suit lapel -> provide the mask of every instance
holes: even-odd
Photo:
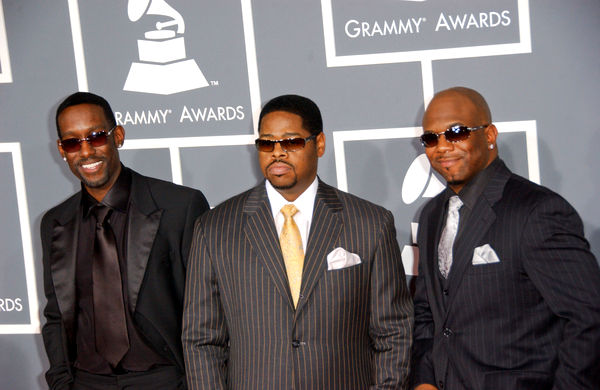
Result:
[[[134,311],[137,303],[138,294],[143,280],[151,250],[160,224],[160,221],[163,210],[158,208],[152,197],[152,194],[147,184],[140,175],[132,171],[132,178],[131,195],[129,209],[129,217],[127,233],[127,274],[129,305],[132,311]]]
[[[488,183],[479,199],[476,203],[469,218],[469,222],[456,240],[454,248],[452,269],[450,273],[448,282],[452,289],[458,289],[469,266],[471,265],[474,248],[482,244],[482,240],[496,219],[496,215],[493,209],[494,204],[501,199],[505,184],[510,176],[510,171],[506,167],[501,160],[500,165],[492,174]],[[450,309],[454,298],[458,294],[451,294],[447,307]]]
[[[69,334],[73,330],[75,310],[75,279],[78,237],[80,225],[80,218],[78,218],[81,212],[81,191],[64,204],[62,215],[58,216],[52,232],[50,257],[51,261],[50,267],[56,298],[66,327]]]
[[[319,279],[324,275],[327,269],[326,256],[333,249],[343,227],[343,223],[338,213],[343,207],[334,189],[319,180],[319,184],[315,201],[311,225],[304,262],[301,289],[304,299],[300,299],[297,309],[298,313],[306,303]]]
[[[278,238],[264,182],[251,190],[244,205],[244,215],[246,216],[244,224],[244,231],[249,243],[271,278],[275,285],[277,290],[288,302],[293,311],[293,303],[289,287],[284,261],[282,256]]]

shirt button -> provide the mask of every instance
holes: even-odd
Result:
[[[445,328],[443,332],[443,335],[446,337],[450,337],[453,333],[450,328]]]

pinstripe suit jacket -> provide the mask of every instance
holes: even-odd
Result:
[[[198,220],[190,253],[185,298],[183,338],[188,384],[191,390],[204,389],[299,389],[399,389],[406,386],[412,331],[413,307],[406,283],[391,213],[383,208],[319,182],[304,264],[300,299],[296,311],[293,306],[283,259],[264,183],[223,203]],[[360,256],[362,264],[333,271],[327,271],[326,255],[337,247],[341,247]]]
[[[501,161],[499,168],[493,171],[487,186],[471,212],[469,223],[457,238],[454,247],[454,260],[445,292],[437,281],[437,249],[445,207],[442,194],[427,204],[421,213],[418,236],[420,261],[415,300],[415,341],[413,346],[414,384],[429,383],[448,389],[600,389],[600,269],[583,236],[582,223],[575,210],[558,194],[511,173]],[[472,265],[473,249],[488,243],[500,259],[499,263]]]

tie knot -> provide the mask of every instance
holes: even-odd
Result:
[[[111,210],[108,206],[101,204],[96,204],[98,205],[94,206],[93,211],[96,217],[97,222],[101,224],[103,224],[105,221]]]
[[[298,210],[294,204],[287,204],[281,208],[281,212],[286,219],[294,216],[298,211]]]
[[[455,211],[459,210],[463,203],[457,195],[453,195],[449,200],[449,211]]]

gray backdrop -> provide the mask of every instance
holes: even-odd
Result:
[[[0,235],[0,390],[45,389],[43,374],[48,365],[39,331],[43,297],[39,226],[43,212],[77,191],[80,186],[56,152],[55,107],[65,96],[77,90],[89,90],[108,98],[127,134],[121,155],[125,164],[141,172],[203,190],[212,206],[261,180],[252,144],[260,105],[277,94],[298,93],[314,99],[323,111],[328,150],[320,162],[319,173],[323,180],[389,208],[395,215],[398,238],[407,274],[414,275],[418,256],[412,232],[421,206],[443,187],[439,178],[431,172],[417,139],[423,107],[435,91],[459,84],[475,88],[487,98],[499,130],[499,153],[513,170],[562,194],[581,214],[594,253],[598,257],[600,245],[600,208],[597,204],[600,159],[595,142],[599,128],[597,114],[600,97],[600,2],[596,0],[451,0],[254,0],[154,1],[148,10],[144,1],[0,0]]]

